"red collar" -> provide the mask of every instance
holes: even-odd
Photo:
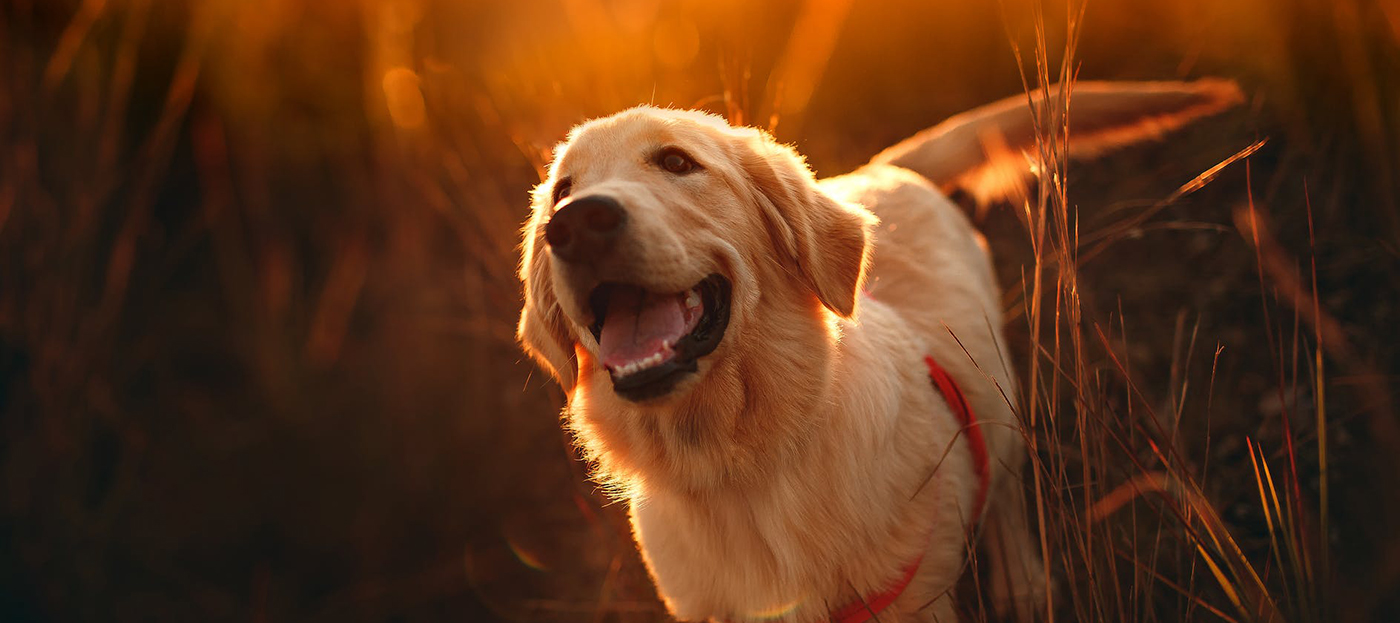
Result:
[[[979,478],[979,486],[973,509],[974,524],[980,520],[984,509],[990,483],[989,456],[984,437],[971,407],[954,378],[930,356],[926,356],[924,360],[928,368],[930,379],[958,418],[963,427],[962,431],[967,438],[972,456],[974,470]]]
[[[979,485],[974,504],[974,526],[980,520],[985,504],[989,486],[988,454],[983,435],[977,423],[975,415],[959,386],[950,374],[930,356],[924,358],[931,382],[943,397],[962,425],[971,450],[973,466],[979,480]],[[900,579],[886,590],[858,600],[833,612],[829,617],[830,623],[864,623],[876,617],[899,597],[912,580],[922,560],[921,555],[906,567]]]

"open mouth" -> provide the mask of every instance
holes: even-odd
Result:
[[[629,400],[642,401],[669,393],[683,378],[697,371],[699,359],[713,351],[722,339],[729,319],[730,283],[720,275],[711,275],[690,289],[680,293],[657,293],[634,285],[611,283],[600,284],[589,296],[589,303],[595,320],[591,330],[599,345],[602,363],[609,372],[616,394]]]

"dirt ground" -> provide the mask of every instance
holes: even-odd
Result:
[[[805,154],[820,176],[847,172],[884,147],[949,115],[1022,90],[1013,41],[1033,73],[1033,1],[934,3],[911,0],[778,2],[617,0],[93,1],[7,0],[0,7],[0,621],[668,621],[634,550],[622,510],[594,489],[558,423],[564,395],[515,346],[517,233],[548,151],[574,123],[640,103],[701,107],[767,127]],[[1400,5],[1359,0],[1104,0],[1085,7],[1074,64],[1081,79],[1235,78],[1249,96],[1246,106],[1177,134],[1069,169],[1068,196],[1079,217],[1082,326],[1106,331],[1085,362],[1102,401],[1086,406],[1065,393],[1053,400],[1068,440],[1080,416],[1130,439],[1095,492],[1134,475],[1131,457],[1151,461],[1142,418],[1166,431],[1243,552],[1282,595],[1288,574],[1272,556],[1249,447],[1296,475],[1300,531],[1332,556],[1312,581],[1323,615],[1283,607],[1284,620],[1388,621],[1400,619],[1400,425],[1394,406],[1400,365]],[[1131,584],[1109,600],[1062,575],[1059,620],[1221,620],[1164,585],[1124,572]],[[1033,354],[1022,283],[1035,258],[1017,206],[997,205],[982,218],[1007,295],[1007,333],[1022,372]],[[1235,620],[1240,618],[1190,550],[1175,543],[1159,571]],[[1132,544],[1162,507],[1136,501],[1109,523],[1104,542]],[[1263,138],[1265,144],[1183,199],[1161,203],[1185,183]],[[1052,64],[1064,54],[1066,7],[1043,5]],[[1073,460],[1080,447],[1041,446],[1045,466]],[[1318,463],[1318,408],[1325,405],[1328,471]],[[1314,385],[1317,332],[1323,332],[1324,400]],[[1318,514],[1324,477],[1331,495],[1326,535]]]

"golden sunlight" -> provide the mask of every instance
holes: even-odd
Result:
[[[423,125],[426,116],[424,100],[420,87],[420,78],[414,71],[403,67],[396,67],[385,73],[382,83],[387,105],[391,118],[396,126],[405,129],[416,129]]]

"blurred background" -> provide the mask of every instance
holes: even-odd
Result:
[[[847,172],[887,145],[948,116],[1034,85],[1037,24],[1054,74],[1070,42],[1079,79],[1236,78],[1249,96],[1245,107],[1164,140],[1071,168],[1067,192],[1081,241],[1076,286],[1088,343],[1076,361],[1082,383],[1037,397],[1059,418],[1037,454],[1054,487],[1042,501],[1059,588],[1056,611],[1062,620],[1269,620],[1389,621],[1400,615],[1400,425],[1392,408],[1400,375],[1400,3],[1357,0],[1098,0],[1088,3],[889,0],[778,2],[705,0],[4,0],[0,13],[0,621],[666,621],[631,542],[622,509],[598,494],[558,424],[564,395],[515,346],[517,235],[550,150],[575,123],[640,103],[702,108],[769,129],[804,153],[820,176]],[[1007,293],[1008,333],[1023,371],[1033,353],[1060,352],[1054,329],[1032,347],[1024,281],[1036,259],[1023,215],[1002,205],[983,216]],[[1201,522],[1223,526],[1276,602],[1236,590],[1192,546]],[[1205,507],[1119,485],[1163,471],[1191,479]],[[1264,138],[1263,147],[1222,167],[1201,190],[1176,198],[1173,191]],[[1289,525],[1264,495],[1259,460],[1277,477]],[[1087,455],[1072,431],[1093,429],[1099,452]]]

